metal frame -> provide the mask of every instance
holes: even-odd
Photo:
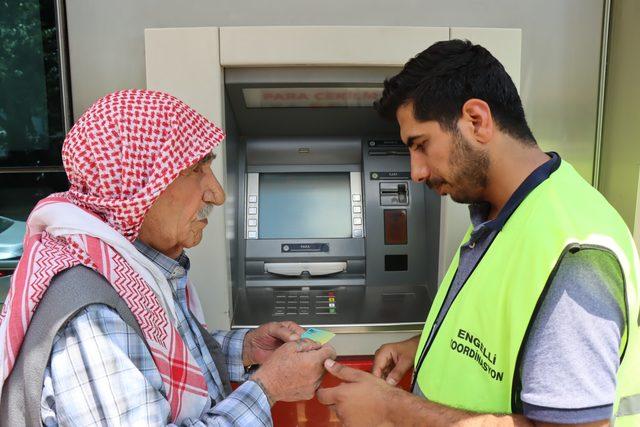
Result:
[[[71,95],[70,76],[70,65],[68,51],[69,51],[68,42],[66,20],[66,7],[65,0],[56,0],[56,17],[59,52],[60,69],[61,93],[64,115],[63,119],[64,121],[65,133],[69,131],[73,123],[72,99]]]
[[[605,94],[608,56],[608,48],[611,18],[611,0],[604,0],[602,39],[600,57],[600,68],[598,90],[598,99],[596,125],[596,132],[594,156],[593,166],[592,185],[599,190],[600,178],[600,170],[602,151]]]

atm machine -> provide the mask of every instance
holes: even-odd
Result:
[[[469,224],[467,207],[436,196],[423,185],[411,182],[408,151],[399,139],[398,125],[379,119],[371,103],[380,97],[383,79],[396,73],[408,59],[437,41],[463,37],[485,45],[503,64],[519,86],[521,30],[435,27],[210,27],[192,28],[147,29],[145,35],[147,88],[171,92],[223,127],[228,135],[213,164],[213,170],[228,194],[224,209],[214,210],[200,244],[189,251],[192,267],[189,275],[197,287],[209,328],[251,327],[273,320],[290,320],[333,330],[339,334],[332,341],[343,364],[369,371],[373,353],[382,343],[403,340],[420,332],[437,287]],[[336,416],[314,399],[307,402],[277,403],[272,410],[276,426],[339,425]],[[338,380],[328,375],[323,379],[323,387],[335,386]],[[409,377],[398,385],[408,388]]]
[[[380,96],[384,79],[398,72],[408,59],[437,41],[461,37],[484,45],[500,60],[519,86],[521,31],[517,29],[420,27],[216,27],[145,29],[146,87],[172,93],[223,127],[227,135],[212,168],[228,194],[224,209],[214,210],[200,244],[188,252],[192,261],[191,277],[198,289],[208,324],[211,328],[252,327],[272,320],[291,319],[303,325],[319,326],[340,333],[333,341],[339,354],[372,354],[381,343],[406,339],[420,331],[438,284],[469,225],[467,207],[436,196],[425,187],[410,180],[408,151],[400,141],[397,125],[380,119],[371,104]]]
[[[311,69],[302,67],[297,69],[265,68],[229,69],[224,76],[226,103],[225,115],[227,171],[235,168],[238,172],[226,184],[237,198],[237,209],[228,213],[227,223],[235,223],[234,261],[232,265],[232,327],[253,327],[269,321],[287,319],[301,324],[332,328],[338,331],[371,330],[378,328],[419,328],[436,292],[440,220],[440,198],[424,185],[411,182],[408,149],[399,139],[397,125],[378,118],[372,102],[380,97],[383,80],[392,70],[335,68]]]

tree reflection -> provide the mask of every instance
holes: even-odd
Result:
[[[55,16],[55,5],[53,0],[46,1],[22,0],[0,0],[0,166],[20,166],[59,165],[61,144],[64,135],[63,112],[60,93],[60,69]]]

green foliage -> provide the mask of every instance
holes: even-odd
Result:
[[[59,64],[55,23],[43,19],[42,9],[48,8],[53,11],[53,2],[26,0],[22,1],[10,0],[0,0],[0,160],[9,150],[27,153],[30,149],[42,149],[49,145],[49,118],[50,111],[48,100],[59,95]]]

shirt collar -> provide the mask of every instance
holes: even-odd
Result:
[[[474,227],[474,232],[485,227],[488,230],[499,232],[510,217],[522,202],[536,187],[547,179],[551,174],[557,170],[561,162],[560,156],[554,152],[549,152],[548,154],[551,158],[533,171],[521,184],[511,196],[505,205],[494,220],[486,221],[491,206],[486,202],[478,203],[469,205],[470,215],[472,223]]]
[[[156,265],[168,280],[172,280],[186,276],[187,273],[190,267],[190,261],[184,251],[181,253],[177,259],[173,259],[165,255],[138,239],[133,243],[137,250]]]

